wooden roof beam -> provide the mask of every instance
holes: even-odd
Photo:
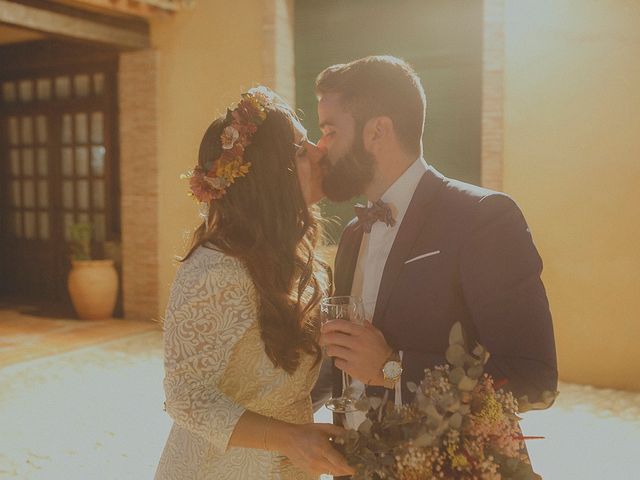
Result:
[[[179,10],[179,6],[171,2],[158,3],[151,1],[117,0],[54,0],[58,3],[77,7],[109,15],[119,15],[134,16],[146,18],[150,18],[159,14],[173,14]]]
[[[6,0],[0,0],[0,23],[75,40],[88,41],[114,46],[123,49],[141,49],[150,47],[149,34],[138,29],[132,29],[100,22],[67,14],[30,6]]]

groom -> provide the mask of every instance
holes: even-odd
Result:
[[[485,370],[497,381],[504,380],[517,399],[526,396],[530,402],[540,402],[542,392],[557,390],[557,365],[552,321],[545,290],[540,278],[542,263],[521,210],[509,196],[447,178],[424,162],[422,148],[426,101],[421,81],[409,65],[396,57],[376,56],[329,67],[319,74],[316,83],[319,121],[322,134],[319,147],[326,151],[324,173],[317,181],[326,197],[337,202],[365,194],[369,208],[357,208],[357,215],[342,233],[335,261],[335,294],[362,296],[368,321],[363,327],[338,319],[323,326],[320,342],[335,361],[324,366],[312,396],[317,409],[332,394],[341,393],[341,369],[356,379],[369,396],[383,396],[385,391],[398,404],[412,400],[406,382],[420,383],[425,369],[445,364],[449,330],[459,320],[469,341],[482,343],[491,354]]]

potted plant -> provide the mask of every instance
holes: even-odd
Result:
[[[115,307],[118,289],[118,277],[114,265],[114,261],[110,259],[98,260],[91,258],[91,248],[92,226],[87,223],[77,223],[70,226],[71,268],[68,278],[68,288],[73,305],[79,318],[86,320],[97,320],[111,318]]]

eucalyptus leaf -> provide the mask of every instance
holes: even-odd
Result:
[[[457,395],[453,392],[447,392],[442,394],[437,397],[437,405],[440,411],[444,412],[447,411],[449,412],[457,410],[458,402],[459,404],[459,399]]]
[[[369,434],[373,425],[373,423],[370,419],[366,419],[359,425],[358,430],[358,432],[366,434]]]
[[[455,344],[448,347],[446,351],[446,358],[448,363],[454,366],[463,366],[464,364],[466,353],[463,346],[458,344]]]
[[[417,447],[425,447],[430,446],[434,443],[435,439],[435,438],[432,434],[428,433],[424,433],[421,435],[413,441],[413,445]]]
[[[465,367],[468,368],[472,366],[474,366],[481,365],[481,361],[480,361],[475,357],[472,355],[467,353],[465,356],[464,361]]]
[[[469,392],[473,390],[477,384],[479,380],[470,378],[466,375],[458,384],[458,388],[463,391]]]
[[[462,326],[460,322],[456,322],[452,327],[449,334],[449,345],[464,345],[464,338],[463,333]]]
[[[432,431],[437,429],[440,425],[442,425],[444,417],[436,412],[432,414],[427,416],[424,422],[425,426],[430,430]]]
[[[482,359],[482,363],[485,364],[487,363],[491,355],[490,356],[490,352],[486,351],[484,353],[484,358]]]
[[[461,414],[456,412],[449,419],[449,425],[456,430],[459,430],[461,427],[463,418]]]
[[[452,413],[455,412],[459,411],[461,403],[459,399],[456,398],[456,399],[447,406],[447,411]]]
[[[540,395],[540,400],[536,402],[530,402],[527,395],[521,397],[517,400],[518,406],[518,413],[524,413],[533,410],[541,410],[549,408],[554,402],[559,392],[545,391]]]
[[[462,379],[465,375],[465,370],[461,367],[456,367],[450,371],[449,374],[449,378],[450,382],[454,384],[458,384]]]
[[[483,375],[484,371],[484,367],[479,365],[475,365],[468,368],[466,373],[468,377],[472,378],[473,379],[478,379]]]
[[[424,411],[424,412],[427,416],[427,417],[435,419],[439,421],[442,419],[442,415],[438,413],[438,412],[434,405],[430,404]]]

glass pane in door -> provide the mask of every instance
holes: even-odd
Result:
[[[19,132],[18,121],[17,117],[10,117],[8,121],[8,138],[10,145],[17,145],[20,143],[19,136]]]
[[[23,176],[33,176],[34,172],[34,153],[33,149],[29,148],[25,148],[22,152],[23,162]]]
[[[33,125],[32,118],[28,116],[24,116],[21,120],[21,131],[22,143],[25,145],[31,145],[33,142]]]
[[[36,84],[37,96],[38,100],[49,100],[51,96],[51,80],[47,78],[38,79]]]
[[[33,99],[33,81],[29,80],[23,80],[19,82],[19,97],[22,102],[31,102]]]
[[[89,153],[87,147],[77,147],[75,150],[75,175],[80,177],[84,177],[88,176],[89,172]]]
[[[68,99],[71,94],[71,84],[69,76],[60,76],[55,78],[55,91],[57,99]]]
[[[91,116],[91,139],[92,143],[101,143],[104,141],[103,132],[103,112],[94,112]]]
[[[92,172],[94,176],[104,176],[105,155],[106,151],[104,146],[100,145],[101,146],[95,146],[91,148],[91,166]]]
[[[38,183],[38,206],[42,209],[47,209],[49,206],[49,197],[48,180],[40,180]]]
[[[16,93],[15,84],[12,82],[4,82],[2,85],[2,98],[4,102],[10,103],[15,102],[17,97]]]
[[[85,97],[89,96],[90,92],[90,78],[88,74],[84,74],[74,76],[74,89],[76,97]]]
[[[37,159],[38,169],[38,175],[42,177],[47,176],[48,172],[48,158],[47,149],[43,148],[39,148],[37,153],[38,161]]]
[[[77,113],[75,116],[75,143],[87,143],[88,139],[88,117],[86,113]]]
[[[10,149],[10,171],[13,176],[19,176],[21,171],[20,164],[20,153],[18,149]]]
[[[25,238],[30,239],[34,239],[36,235],[36,222],[35,213],[32,211],[25,211],[24,214],[25,221],[24,230],[24,234]]]
[[[47,142],[47,121],[46,116],[42,115],[38,115],[36,118],[36,137],[38,143],[43,144]]]

